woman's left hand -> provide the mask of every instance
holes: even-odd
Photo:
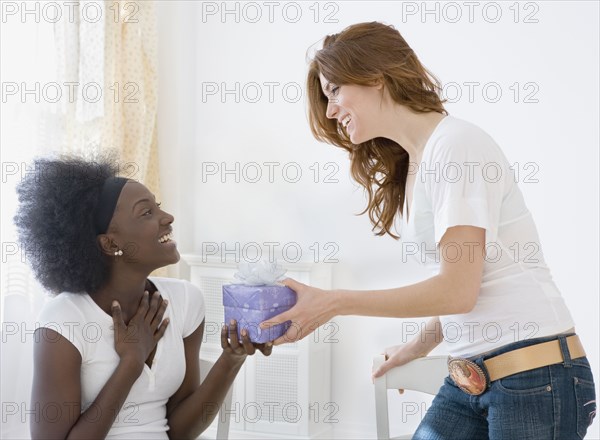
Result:
[[[242,339],[240,343],[237,330],[237,322],[232,319],[230,326],[224,325],[221,334],[221,343],[223,350],[223,355],[228,357],[231,361],[243,363],[247,355],[252,355],[256,352],[257,348],[263,355],[268,356],[271,354],[273,346],[273,342],[254,344],[250,341],[250,338],[246,329],[242,329],[241,333]]]

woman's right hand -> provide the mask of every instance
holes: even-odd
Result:
[[[241,329],[241,342],[238,337],[237,326],[238,325],[236,320],[232,319],[229,328],[226,324],[222,327],[221,338],[221,343],[223,350],[223,355],[234,364],[239,363],[243,363],[247,355],[254,355],[257,349],[265,356],[270,356],[273,348],[273,343],[272,341],[265,343],[252,343],[249,335],[246,329]]]
[[[377,378],[387,373],[391,369],[405,364],[422,356],[416,352],[410,344],[404,344],[386,348],[382,354],[384,354],[386,360],[378,369],[373,372],[372,379]],[[403,389],[399,389],[401,395],[404,391]]]
[[[149,292],[145,291],[135,314],[126,326],[122,316],[122,311],[118,301],[114,300],[112,304],[112,313],[114,328],[114,333],[115,349],[122,361],[124,360],[133,362],[140,370],[140,374],[148,357],[164,334],[167,326],[169,323],[169,317],[163,321],[163,316],[167,306],[167,300],[160,301],[159,291],[155,292],[149,300]]]

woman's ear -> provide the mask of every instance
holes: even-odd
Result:
[[[118,245],[106,234],[99,234],[97,238],[98,243],[103,254],[105,254],[110,256],[114,256],[115,251],[118,251]]]

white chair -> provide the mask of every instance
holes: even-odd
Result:
[[[226,408],[231,408],[233,388],[232,384],[220,408],[219,413],[216,417],[217,421],[217,427],[216,440],[227,440],[229,435],[230,418],[227,412],[221,415],[221,411]],[[203,382],[209,372],[214,365],[214,362],[204,359],[200,359],[200,366],[201,382]],[[202,439],[206,438],[204,433],[198,438]]]
[[[374,380],[377,435],[377,439],[389,439],[388,396],[387,389],[400,389],[418,391],[434,395],[438,392],[448,374],[447,363],[448,356],[430,356],[417,359],[406,364],[389,370],[386,374]],[[385,360],[384,355],[376,355],[373,360],[373,370],[377,369]],[[412,439],[412,434],[393,438],[399,439]]]

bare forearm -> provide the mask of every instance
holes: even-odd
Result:
[[[417,356],[420,357],[426,356],[443,341],[442,326],[439,317],[437,316],[430,319],[415,338],[408,342],[409,349]]]
[[[77,421],[68,433],[67,439],[94,439],[105,438],[112,426],[128,395],[133,385],[141,373],[140,367],[128,362],[121,361],[94,401],[87,410],[80,415]]]
[[[448,278],[437,275],[421,282],[407,286],[392,289],[372,291],[361,291],[339,290],[332,292],[332,306],[335,315],[355,315],[405,318],[406,317],[423,317],[465,313],[469,310],[468,297],[460,289],[459,283],[451,282]]]
[[[168,421],[170,429],[168,433],[170,439],[195,439],[210,425],[216,416],[226,396],[244,361],[231,361],[226,355],[222,355],[217,361],[201,385],[189,396],[178,404],[168,417]]]

